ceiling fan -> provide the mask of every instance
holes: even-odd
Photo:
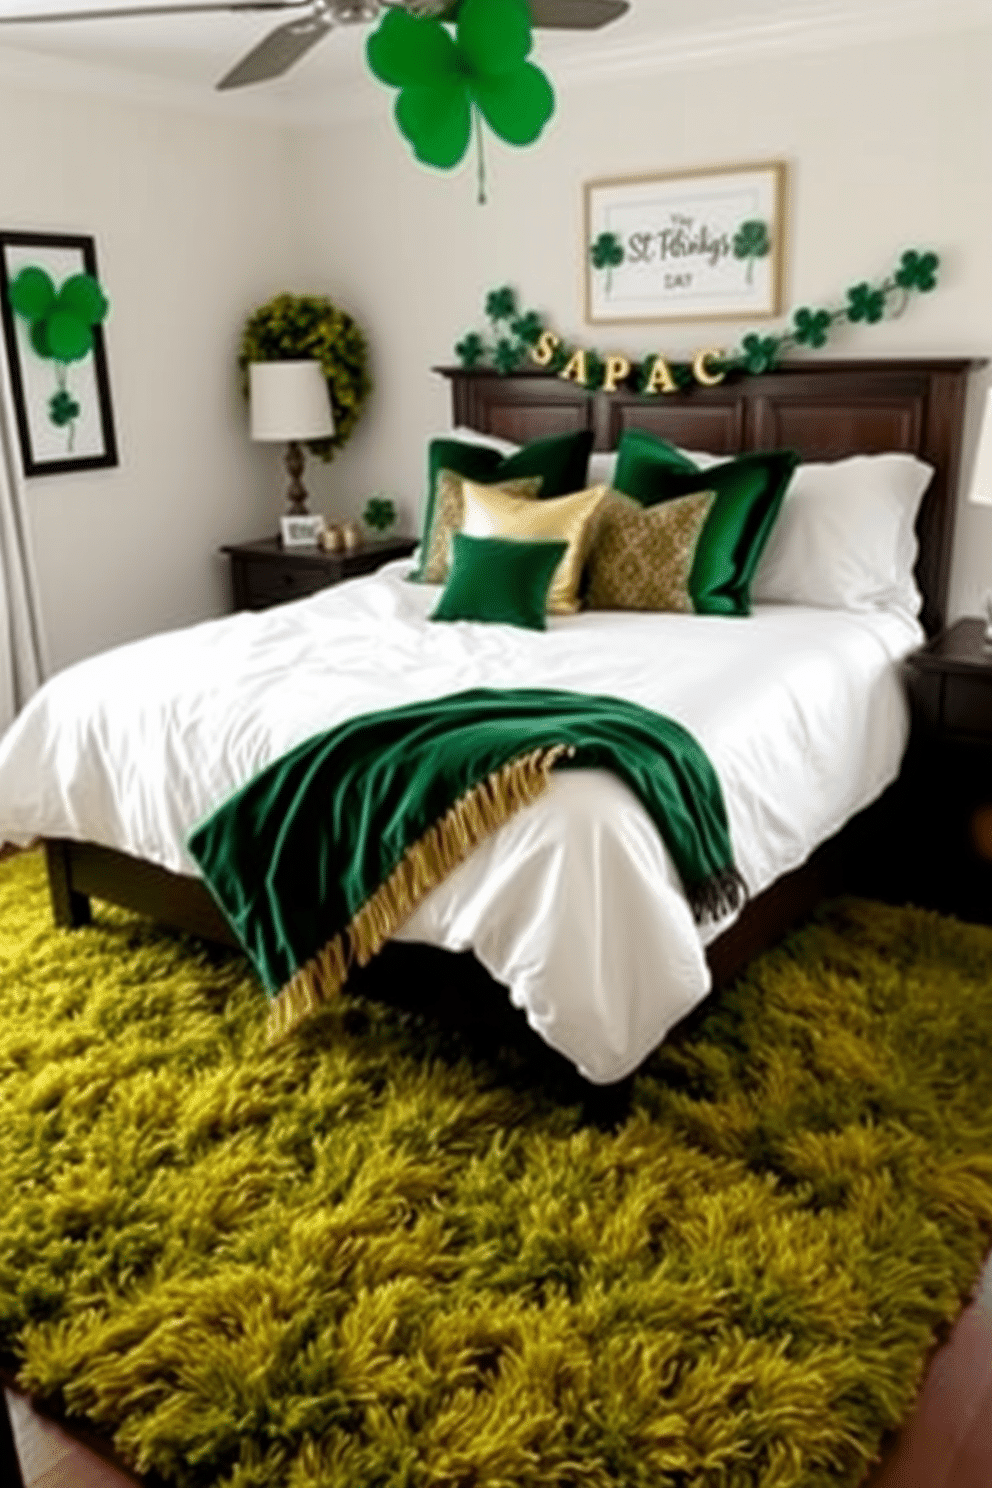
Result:
[[[266,34],[215,86],[222,91],[273,79],[285,73],[337,25],[374,21],[388,9],[401,9],[418,16],[444,17],[457,11],[457,0],[182,0],[176,4],[155,4],[144,6],[43,12],[0,16],[0,25],[48,23],[214,12],[299,11],[299,15]],[[629,0],[527,0],[535,27],[566,29],[596,29],[619,18],[629,9]]]

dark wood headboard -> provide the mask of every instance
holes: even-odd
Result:
[[[944,625],[957,499],[961,433],[968,373],[983,362],[965,359],[890,361],[824,361],[793,363],[761,377],[733,377],[715,387],[694,386],[683,393],[643,396],[622,388],[611,394],[595,393],[537,369],[502,375],[492,371],[449,367],[434,369],[452,381],[453,423],[521,443],[546,435],[592,428],[595,450],[614,450],[624,429],[638,426],[686,448],[730,455],[749,450],[791,447],[808,460],[836,460],[856,453],[911,452],[934,467],[935,474],[922,503],[917,524],[920,551],[915,573],[925,604],[920,618],[929,635]]]

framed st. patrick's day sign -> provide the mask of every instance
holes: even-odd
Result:
[[[784,263],[785,164],[778,162],[711,168],[684,173],[587,182],[585,207],[586,313],[589,322],[613,322],[724,318],[737,320],[775,316],[780,312]]]
[[[92,236],[6,230],[0,230],[0,310],[24,472],[26,476],[70,472],[117,465],[118,460],[106,354],[102,326],[110,307],[97,275],[95,244]]]

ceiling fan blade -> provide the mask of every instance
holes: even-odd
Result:
[[[86,10],[65,10],[58,12],[39,12],[16,15],[0,15],[0,24],[29,24],[41,22],[62,23],[80,20],[111,19],[190,13],[254,11],[273,11],[308,7],[312,0],[191,0],[187,3],[134,7],[102,8]]]
[[[629,8],[628,0],[529,0],[534,27],[573,29],[596,29],[620,18]]]
[[[271,32],[239,61],[216,85],[218,90],[227,90],[269,80],[286,72],[332,29],[333,23],[320,13],[316,12],[285,24]]]

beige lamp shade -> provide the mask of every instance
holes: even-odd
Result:
[[[314,360],[249,363],[251,424],[251,438],[257,441],[296,441],[327,437],[333,434],[334,426],[327,386],[319,363]]]

